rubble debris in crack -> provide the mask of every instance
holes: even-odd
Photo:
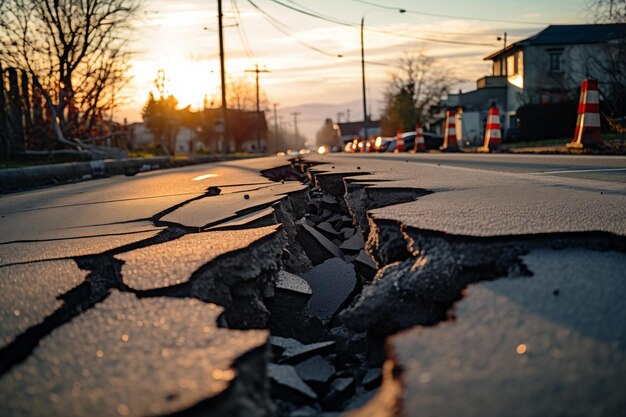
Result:
[[[273,284],[274,274],[278,272],[283,244],[283,238],[279,226],[269,226],[263,228],[229,231],[219,231],[188,234],[178,239],[117,255],[115,257],[125,262],[121,271],[123,283],[130,289],[142,296],[164,295],[193,297],[226,307],[225,318],[228,325],[234,328],[260,328],[266,326],[269,313],[262,299],[267,287]]]
[[[363,235],[360,231],[355,233],[350,237],[346,241],[339,246],[341,250],[347,253],[354,254],[360,252],[364,247],[365,241],[364,243]]]
[[[338,258],[331,258],[302,275],[314,291],[310,301],[310,313],[324,321],[328,321],[332,319],[342,305],[346,304],[349,300],[350,295],[355,291],[357,283],[356,273],[353,265]]]
[[[281,353],[280,363],[298,363],[298,362],[318,354],[327,353],[335,346],[336,342],[332,341],[324,341],[316,343],[296,345],[287,349]]]
[[[306,297],[311,296],[313,292],[310,286],[307,281],[300,277],[296,275],[290,273],[286,271],[281,270],[278,275],[275,287],[277,291],[283,291],[287,292],[291,294],[301,295]]]
[[[317,399],[317,395],[299,376],[294,367],[288,365],[268,364],[268,375],[272,384],[272,389],[274,398],[287,398],[292,401],[300,403],[306,403]]]
[[[186,412],[194,415],[209,412],[213,416],[268,416],[271,408],[261,375],[266,364],[264,351],[268,335],[267,331],[241,331],[217,328],[216,321],[221,311],[220,307],[198,301],[167,298],[137,299],[134,294],[114,292],[106,300],[44,338],[29,358],[0,378],[0,414],[4,417],[29,416],[120,416],[165,415]]]
[[[331,258],[343,258],[342,253],[338,246],[312,227],[303,223],[298,224],[299,229],[298,234],[298,240],[304,249],[307,255],[314,265],[322,263]]]
[[[318,389],[322,389],[336,373],[336,369],[330,362],[319,355],[316,355],[302,362],[296,366],[296,370],[304,382],[312,386],[316,386]]]
[[[358,273],[368,281],[371,281],[374,277],[378,270],[376,263],[372,259],[365,251],[366,250],[361,250],[353,262]]]
[[[267,302],[271,312],[269,325],[272,337],[273,364],[292,366],[302,382],[316,393],[316,399],[289,396],[288,389],[274,381],[273,390],[278,416],[312,416],[337,415],[338,411],[359,406],[374,394],[377,384],[370,380],[366,389],[362,384],[363,378],[370,369],[379,369],[382,365],[382,339],[368,339],[366,334],[353,332],[332,320],[337,313],[350,304],[352,298],[371,277],[367,278],[357,272],[355,266],[360,262],[367,266],[359,268],[374,276],[376,266],[363,250],[363,237],[360,230],[355,229],[346,209],[342,187],[337,195],[311,187],[306,207],[307,211],[297,220],[298,232],[296,239],[313,265],[303,269],[295,277],[281,270],[280,275],[298,280],[305,279],[313,295],[289,291],[276,286],[275,293]],[[334,190],[336,181],[343,187],[342,176],[338,175],[324,182]],[[294,376],[289,368],[284,368],[284,372]],[[344,244],[344,252],[338,248]],[[312,179],[317,183],[317,176]],[[360,251],[361,259],[357,260]]]
[[[463,298],[454,307],[455,320],[442,323],[432,328],[415,327],[390,337],[387,345],[396,365],[402,372],[394,377],[386,373],[381,393],[390,392],[385,399],[381,394],[363,409],[352,412],[350,417],[403,415],[410,416],[552,416],[575,415],[611,416],[623,414],[626,400],[618,387],[623,385],[626,368],[626,329],[623,325],[626,315],[621,303],[626,295],[626,282],[622,273],[626,258],[625,251],[600,251],[588,248],[584,242],[577,242],[575,247],[552,249],[550,242],[535,243],[521,259],[532,273],[529,279],[506,278],[469,285]],[[560,288],[559,298],[553,295],[553,288]],[[399,383],[402,391],[392,388]],[[567,244],[567,239],[559,239],[561,244]],[[389,409],[390,402],[399,408]]]

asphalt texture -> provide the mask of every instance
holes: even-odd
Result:
[[[345,375],[346,369],[324,376],[327,387],[314,386],[314,395],[299,383],[319,377],[298,375],[298,365],[321,354],[325,362],[338,343],[325,338],[289,345],[268,370],[269,342],[267,329],[270,316],[263,301],[278,291],[302,294],[313,312],[363,338],[366,332],[386,341],[387,356],[380,393],[351,415],[464,415],[611,416],[623,414],[626,367],[623,299],[626,294],[626,157],[450,154],[307,155],[303,160],[314,182],[324,191],[317,223],[305,216],[308,187],[298,181],[273,180],[260,173],[288,165],[288,159],[275,157],[225,162],[100,179],[0,196],[0,415],[164,415],[211,412],[215,416],[269,416],[275,411],[269,404],[268,379],[290,390],[296,386],[308,402],[317,396],[326,409],[342,411],[356,388],[373,384],[381,364],[357,377]],[[352,214],[346,223],[332,211],[341,205]],[[298,273],[285,280],[284,264],[289,262]],[[323,267],[334,258],[347,269]],[[320,404],[308,409],[321,415]]]

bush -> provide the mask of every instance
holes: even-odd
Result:
[[[577,121],[578,103],[571,101],[564,101],[566,102],[539,104],[528,104],[521,107],[517,110],[517,116],[519,124],[519,129],[517,139],[526,141],[531,140],[541,140],[554,138],[573,137]]]

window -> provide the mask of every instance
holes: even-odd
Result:
[[[561,60],[562,54],[559,52],[550,52],[549,55],[549,72],[562,72]]]

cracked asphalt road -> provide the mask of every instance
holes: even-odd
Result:
[[[355,226],[366,232],[366,252],[377,262],[378,274],[342,311],[338,319],[347,327],[387,337],[387,358],[381,392],[352,415],[619,415],[626,406],[620,387],[626,384],[625,309],[617,307],[626,294],[626,157],[483,155],[374,155],[323,155],[304,158],[304,165],[321,190],[350,211]],[[286,159],[272,157],[220,163],[97,180],[0,196],[0,415],[167,415],[179,413],[246,416],[271,415],[275,412],[267,385],[268,330],[270,315],[265,300],[273,295],[278,275],[290,261],[291,272],[306,271],[312,262],[298,250],[296,230],[307,209],[307,185],[292,181],[273,181],[260,173],[290,164]]]

